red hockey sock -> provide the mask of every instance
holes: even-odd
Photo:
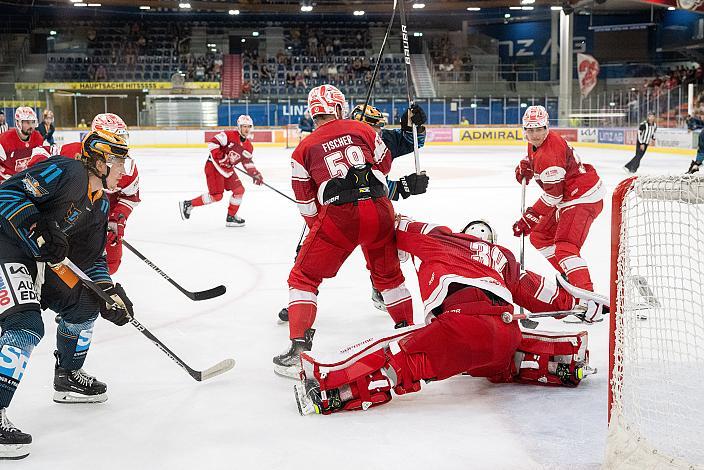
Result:
[[[230,204],[228,207],[228,215],[231,216],[235,216],[240,206],[238,205],[234,205]]]
[[[191,205],[194,207],[202,206],[206,204],[203,200],[203,196],[199,196],[191,200]]]
[[[579,269],[571,272],[567,274],[568,282],[573,285],[580,288],[590,291],[594,292],[593,284],[588,270],[586,267],[583,269]]]
[[[289,318],[289,323],[290,339],[303,338],[306,330],[312,327],[317,313],[317,306],[313,303],[293,303],[288,306]]]

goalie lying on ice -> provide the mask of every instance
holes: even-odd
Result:
[[[574,387],[587,375],[596,372],[588,366],[587,331],[574,333],[522,332],[513,316],[513,302],[533,312],[569,310],[579,305],[587,308],[583,320],[588,323],[600,320],[607,299],[587,291],[577,290],[563,282],[559,285],[530,271],[522,272],[512,253],[506,248],[491,242],[493,237],[478,238],[484,232],[453,233],[450,229],[400,218],[396,232],[398,249],[422,260],[418,272],[419,286],[427,317],[427,324],[367,338],[332,355],[304,352],[301,357],[303,371],[301,384],[296,385],[296,397],[301,414],[319,413],[328,414],[338,411],[364,409],[391,401],[391,390],[399,395],[420,390],[422,381],[442,380],[466,372],[475,377],[485,377],[494,383],[515,382]]]

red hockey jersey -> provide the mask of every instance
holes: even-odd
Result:
[[[513,254],[507,248],[489,243],[467,234],[454,233],[448,227],[433,225],[402,218],[396,231],[397,248],[422,260],[418,269],[418,281],[426,315],[442,303],[448,294],[448,287],[453,283],[476,287],[492,293],[512,304],[514,289],[518,288],[520,276],[520,267]]]
[[[315,131],[299,143],[292,155],[292,186],[299,210],[310,227],[318,214],[318,207],[322,204],[325,185],[333,178],[344,178],[351,166],[371,163],[373,172],[379,181],[385,184],[386,180],[385,176],[390,171],[392,158],[390,153],[380,136],[367,124],[353,120],[334,120],[317,127]]]
[[[0,182],[6,180],[11,176],[27,168],[31,159],[35,156],[41,155],[44,159],[49,157],[48,149],[42,146],[44,140],[41,134],[35,130],[27,141],[22,141],[14,128],[0,134]]]
[[[208,143],[208,146],[210,154],[208,159],[212,162],[220,174],[227,178],[231,176],[234,172],[234,166],[241,162],[248,174],[252,175],[258,173],[252,161],[253,146],[250,140],[246,139],[242,142],[240,133],[236,130],[218,132]]]
[[[600,178],[592,166],[581,162],[578,156],[562,137],[553,131],[549,131],[548,135],[543,143],[537,148],[528,143],[528,158],[535,174],[536,181],[545,192],[532,207],[534,211],[541,215],[547,215],[554,209],[582,203],[591,203],[601,201],[605,194],[605,188]]]
[[[72,142],[63,144],[59,152],[59,154],[70,158],[74,158],[81,153],[81,142]]]

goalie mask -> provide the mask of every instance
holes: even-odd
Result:
[[[352,110],[351,119],[360,121],[368,124],[378,129],[383,128],[387,122],[385,117],[379,109],[373,106],[369,105],[366,106],[366,111],[364,104],[359,104]]]
[[[79,158],[87,169],[92,173],[102,179],[105,187],[107,187],[106,179],[110,172],[110,167],[120,159],[123,164],[130,158],[128,154],[127,134],[116,134],[103,130],[96,130],[88,133],[84,138],[81,145],[81,154]],[[98,160],[104,162],[107,166],[107,171],[104,175],[98,170],[97,165]]]
[[[497,236],[494,230],[487,221],[479,219],[481,220],[474,220],[469,223],[462,229],[461,233],[468,234],[478,238],[489,243],[495,244],[497,240]]]

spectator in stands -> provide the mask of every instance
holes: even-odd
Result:
[[[303,74],[300,72],[298,72],[295,77],[295,85],[296,89],[302,88],[305,89],[307,88],[305,80]]]
[[[251,93],[252,89],[251,83],[249,81],[245,81],[242,83],[241,90],[242,94],[244,95],[248,95]]]
[[[470,124],[470,123],[466,117],[463,117],[460,122],[460,125],[463,126],[469,126]]]
[[[88,128],[88,126],[84,118],[81,118],[81,119],[77,127],[80,129]]]
[[[107,81],[108,79],[108,73],[106,67],[102,64],[100,64],[97,68],[96,72],[95,73],[95,81]]]
[[[2,133],[8,130],[8,126],[4,112],[5,111],[0,110],[0,133]]]
[[[50,110],[46,109],[43,113],[43,118],[37,127],[37,131],[43,136],[44,142],[50,146],[55,144],[53,135],[55,131],[54,120],[54,113]]]

